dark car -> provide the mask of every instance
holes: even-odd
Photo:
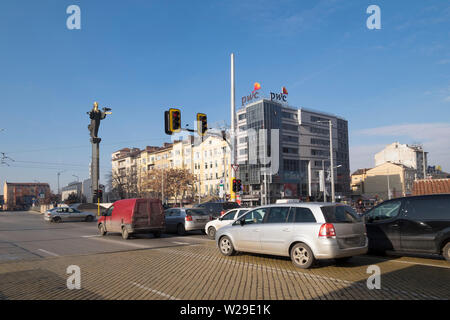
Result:
[[[237,208],[241,208],[239,204],[235,202],[205,202],[207,203],[203,203],[195,205],[194,207],[198,208],[202,208],[206,210],[210,216],[211,215],[214,218],[220,217],[222,214],[231,209]]]
[[[388,250],[408,253],[435,254],[443,255],[446,260],[450,262],[450,194],[442,194],[438,195],[429,195],[398,198],[386,201],[380,204],[364,214],[369,242],[369,251],[382,253]]]

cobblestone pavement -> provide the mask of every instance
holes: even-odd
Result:
[[[266,299],[280,299],[284,300],[297,299],[351,300],[376,299],[450,299],[450,265],[445,261],[415,258],[405,259],[397,257],[382,258],[370,256],[355,257],[347,263],[338,266],[332,261],[321,261],[317,267],[308,270],[296,269],[287,258],[249,254],[226,257],[220,254],[213,241],[202,241],[198,244],[181,244],[169,247],[139,248],[124,251],[29,259],[25,261],[5,261],[0,264],[0,299],[182,299],[192,300],[215,299]],[[68,265],[78,265],[81,270],[81,290],[67,290],[66,283],[69,276],[66,272]],[[367,278],[371,275],[366,273],[367,267],[373,264],[380,266],[381,274],[381,290],[369,290],[366,285]]]

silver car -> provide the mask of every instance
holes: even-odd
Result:
[[[248,212],[230,225],[220,228],[216,234],[216,241],[221,253],[228,256],[232,255],[239,251],[284,256],[289,256],[295,266],[306,269],[313,265],[315,260],[326,259],[335,259],[342,262],[352,256],[364,254],[367,252],[368,241],[364,222],[350,206],[333,203],[299,203],[297,204],[278,204],[259,207]]]
[[[175,232],[180,235],[185,235],[186,231],[200,230],[205,234],[204,228],[207,223],[213,219],[204,209],[198,208],[173,208],[165,211],[165,216],[166,232]]]
[[[94,221],[95,217],[94,213],[88,212],[83,212],[70,207],[57,207],[59,208],[54,208],[46,211],[44,215],[44,220],[58,223],[64,221],[85,221],[89,222]]]

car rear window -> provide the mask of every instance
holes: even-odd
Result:
[[[187,215],[208,215],[208,213],[206,211],[198,209],[187,209],[186,212]]]
[[[354,210],[354,209],[348,206],[324,206],[320,208],[324,215],[326,223],[356,223],[361,221],[361,219]]]

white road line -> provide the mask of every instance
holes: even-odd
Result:
[[[59,256],[59,255],[48,251],[43,249],[38,249],[38,250],[50,255],[55,256]]]
[[[189,244],[191,243],[185,242],[172,241],[172,243],[184,245],[185,244]]]
[[[151,288],[149,288],[138,283],[134,282],[131,283],[131,284],[140,288],[162,296],[168,298],[170,300],[180,300],[177,298],[162,292],[156,290]]]
[[[101,235],[87,235],[83,236],[80,237],[84,238],[89,238],[98,237]]]
[[[440,265],[425,263],[418,262],[402,261],[397,260],[393,259],[387,259],[374,257],[366,256],[361,256],[361,258],[365,258],[372,259],[381,260],[384,262],[391,262],[407,264],[420,265],[427,266],[445,268],[449,268],[450,270],[450,266]]]
[[[111,239],[97,237],[93,237],[91,238],[87,238],[90,239],[99,240],[112,243],[116,243],[120,245],[131,246],[131,247],[140,248],[152,248],[150,247],[145,245],[141,245],[128,242],[124,241],[111,240]]]

